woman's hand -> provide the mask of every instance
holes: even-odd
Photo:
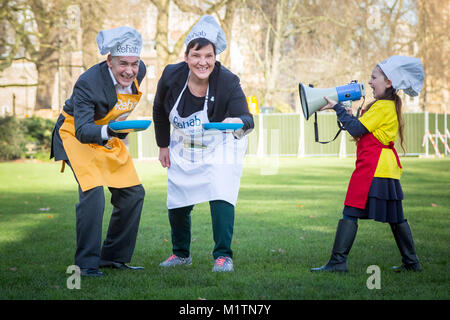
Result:
[[[323,98],[327,101],[327,105],[326,105],[318,110],[321,111],[330,109],[334,109],[333,108],[337,103],[336,101],[332,100],[327,97],[325,97]]]
[[[240,118],[236,117],[227,117],[229,118],[225,118],[222,122],[223,123],[238,123],[243,124],[243,122]]]
[[[165,148],[160,148],[159,155],[159,160],[161,163],[162,167],[166,168],[170,167],[170,161],[169,152],[169,148],[167,147]]]

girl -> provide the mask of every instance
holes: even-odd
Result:
[[[402,266],[392,268],[397,272],[405,270],[421,271],[421,266],[415,252],[412,234],[408,223],[403,214],[402,202],[403,194],[399,179],[402,167],[394,145],[397,135],[400,136],[400,144],[403,148],[404,138],[403,133],[402,102],[396,91],[401,89],[411,96],[417,96],[422,86],[424,75],[423,69],[419,59],[401,56],[393,56],[376,66],[373,70],[369,84],[372,89],[375,100],[364,109],[360,118],[353,117],[337,102],[324,97],[328,104],[320,110],[335,109],[338,118],[350,134],[357,140],[356,167],[350,180],[344,204],[343,218],[339,221],[330,260],[326,265],[318,268],[312,268],[311,271],[348,271],[346,260],[356,236],[358,219],[373,219],[377,221],[389,223],[402,257]]]

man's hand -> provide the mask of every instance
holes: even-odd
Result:
[[[109,137],[118,137],[120,139],[125,139],[127,137],[128,133],[119,133],[114,131],[109,128],[109,125],[107,128],[107,133]]]

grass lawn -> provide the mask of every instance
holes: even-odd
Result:
[[[223,274],[211,273],[213,259],[211,253],[213,245],[209,204],[196,205],[192,214],[192,266],[176,269],[162,269],[157,265],[171,254],[170,230],[166,206],[166,172],[158,162],[137,162],[136,167],[147,193],[132,264],[145,266],[145,271],[136,272],[105,269],[105,278],[82,278],[80,291],[66,288],[67,266],[72,265],[75,251],[75,205],[78,199],[77,186],[69,167],[61,175],[59,163],[0,163],[0,299],[200,299],[288,299],[450,299],[449,261],[450,225],[450,159],[430,159],[402,158],[404,169],[402,181],[405,196],[404,211],[412,229],[418,255],[423,267],[423,272],[397,274],[390,271],[391,266],[400,264],[401,259],[388,224],[371,221],[360,221],[357,236],[348,260],[350,273],[344,275],[311,273],[309,268],[324,265],[329,257],[338,220],[340,219],[348,181],[354,166],[354,158],[299,158],[264,159],[248,158],[245,165],[236,213],[233,243],[235,272]],[[381,289],[368,290],[366,283],[369,276],[366,269],[371,265],[378,265],[381,271]],[[105,212],[103,226],[106,233],[112,207],[108,202]],[[109,202],[110,194],[106,188],[106,196]]]

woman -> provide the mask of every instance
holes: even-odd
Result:
[[[193,27],[186,39],[186,48],[184,62],[167,66],[159,80],[154,102],[153,115],[157,144],[160,149],[159,159],[163,167],[168,168],[167,204],[172,237],[173,253],[168,259],[160,264],[164,267],[191,264],[190,250],[191,228],[190,214],[194,205],[209,200],[215,246],[213,250],[214,264],[213,271],[233,271],[233,266],[231,245],[234,223],[234,209],[238,195],[243,160],[247,146],[246,136],[254,127],[253,118],[249,112],[245,95],[240,86],[239,78],[216,61],[216,56],[226,48],[225,34],[213,17],[206,15]],[[207,131],[203,129],[203,124],[211,122],[236,123],[244,124],[242,128],[233,132],[213,130]],[[170,123],[174,129],[170,135]]]
[[[348,115],[343,107],[336,102],[324,97],[329,103],[320,110],[331,109],[336,111],[339,120],[353,137],[357,139],[357,151],[356,168],[351,177],[344,205],[343,216],[338,225],[331,257],[327,264],[318,268],[312,268],[311,271],[348,272],[346,260],[355,239],[358,226],[358,219],[372,219],[376,221],[389,223],[402,257],[402,265],[398,267],[393,267],[393,271],[420,271],[421,267],[416,253],[413,239],[409,224],[404,217],[402,204],[403,194],[400,182],[401,171],[402,167],[393,143],[399,134],[402,147],[403,139],[402,102],[396,92],[402,88],[407,95],[417,96],[421,89],[424,77],[423,69],[419,59],[394,55],[376,66],[373,70],[369,84],[372,89],[375,100],[364,109],[362,116],[358,118]]]

